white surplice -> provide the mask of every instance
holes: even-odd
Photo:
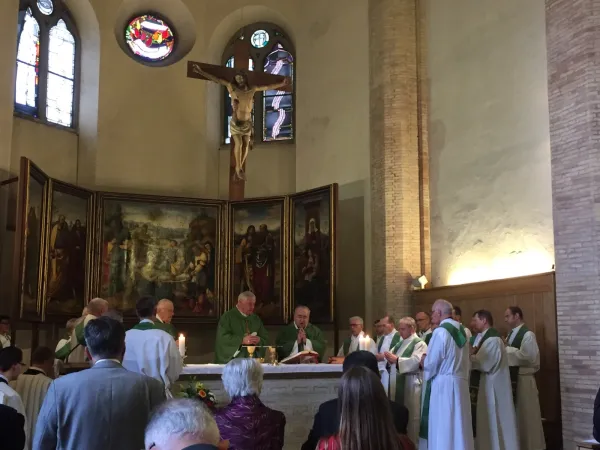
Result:
[[[480,450],[519,450],[515,410],[513,401],[508,362],[505,347],[501,338],[489,336],[483,343],[476,354],[471,356],[472,368],[481,372],[476,411],[476,428],[475,449]],[[480,342],[488,330],[478,335],[476,342]]]
[[[424,364],[424,381],[432,380],[429,409],[428,432],[428,440],[419,439],[419,450],[474,450],[470,404],[470,396],[468,383],[470,368],[469,344],[465,344],[462,348],[458,347],[449,332],[440,326],[434,330],[433,335],[429,344]],[[460,324],[452,319],[445,319],[441,324],[447,323],[459,330]]]
[[[138,373],[146,375],[161,381],[164,385],[168,396],[170,396],[170,387],[178,380],[183,368],[183,362],[177,346],[171,335],[164,331],[159,329],[152,329],[144,330],[132,329],[126,332],[125,341],[126,349],[122,365],[128,370]]]
[[[2,404],[13,408],[25,418],[24,423],[24,428],[26,439],[26,448],[29,444],[31,438],[33,437],[29,435],[29,428],[26,414],[24,405],[22,400],[19,394],[8,384],[8,380],[0,374],[1,379],[0,384],[0,404]],[[1,442],[0,445],[1,448]]]
[[[540,356],[535,334],[529,330],[523,337],[520,350],[510,346],[506,348],[509,366],[520,366],[517,390],[517,401],[516,410],[520,444],[520,450],[544,450],[546,446],[542,424],[538,390],[534,376],[540,367]],[[512,343],[522,325],[511,331],[508,342]]]
[[[405,374],[404,397],[404,405],[408,409],[409,415],[409,422],[407,426],[407,432],[408,436],[414,443],[418,442],[420,423],[421,395],[423,380],[423,374],[420,368],[420,361],[423,354],[427,352],[427,344],[423,341],[416,344],[410,357],[403,357],[401,356],[414,339],[418,339],[418,335],[414,334],[408,338],[403,340],[395,354],[399,357],[396,367],[392,367],[390,375],[390,386],[389,390],[391,400],[395,400],[396,392],[396,374]]]
[[[380,339],[376,344],[377,353],[376,354],[380,353],[382,354],[390,351],[392,341],[398,332],[394,329],[391,333],[383,336]],[[382,361],[378,361],[378,366],[381,378],[381,380],[387,395],[390,382],[390,374],[387,369],[387,362],[385,359]],[[379,347],[379,342],[381,342],[381,347]]]
[[[359,338],[365,336],[364,332],[360,332],[358,336],[351,336],[351,341],[348,353],[351,353],[355,351],[359,350]],[[367,345],[367,350],[374,354],[377,354],[377,345],[373,339],[369,338],[369,342]],[[340,357],[344,357],[343,348],[343,344],[339,350],[337,356]]]
[[[11,381],[10,385],[19,395],[24,406],[27,428],[27,436],[29,436],[28,442],[26,448],[31,449],[33,437],[35,434],[35,427],[37,423],[38,415],[47,392],[52,381],[41,369],[32,367],[31,369],[37,370],[39,374],[21,374],[15,381]]]

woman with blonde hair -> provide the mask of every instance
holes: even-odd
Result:
[[[322,438],[317,445],[317,450],[410,450],[410,446],[405,446],[400,442],[406,438],[397,434],[392,417],[391,409],[380,379],[370,370],[364,367],[357,366],[347,371],[342,377],[338,395],[341,412],[339,435],[326,438]],[[410,440],[407,444],[411,446]]]

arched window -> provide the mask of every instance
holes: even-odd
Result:
[[[67,127],[74,127],[75,100],[77,89],[79,44],[75,27],[66,8],[61,0],[21,0],[19,13],[15,92],[15,112]]]
[[[237,32],[230,41],[223,55],[223,64],[229,67],[234,67],[234,44],[239,39],[246,39],[250,41],[251,55],[248,67],[252,70],[294,78],[294,64],[295,60],[293,46],[283,31],[275,25],[267,23],[257,23],[245,27]],[[291,93],[277,91],[258,92],[255,99],[254,120],[254,132],[255,140],[264,142],[294,140],[294,118],[295,90]],[[232,114],[230,97],[225,89],[224,94],[224,113],[223,117],[224,143],[230,143],[229,123]]]

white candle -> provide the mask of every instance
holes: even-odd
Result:
[[[186,342],[185,337],[182,333],[181,335],[180,333],[178,343],[179,347],[179,351],[182,358],[185,357],[186,347]]]
[[[359,350],[365,350],[366,345],[365,340],[366,339],[362,336],[359,336]]]
[[[367,335],[365,335],[364,340],[364,349],[365,351],[369,351],[370,349],[370,342],[371,340],[369,336]]]

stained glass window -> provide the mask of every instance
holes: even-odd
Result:
[[[17,105],[24,106],[25,111],[36,115],[38,93],[39,75],[40,49],[40,29],[39,24],[32,14],[32,10],[28,8],[25,13],[19,37],[17,53],[17,69],[16,78],[15,101]]]
[[[262,48],[266,46],[268,44],[269,40],[269,35],[267,31],[265,30],[256,30],[252,35],[251,37],[251,41],[252,45],[256,48]]]
[[[267,141],[276,140],[285,140],[293,138],[293,128],[292,124],[293,110],[293,94],[278,90],[271,90],[265,92],[263,96],[263,140]],[[266,56],[263,70],[267,73],[275,75],[281,75],[293,78],[293,57],[281,44],[277,44],[272,52]]]
[[[132,52],[142,60],[151,61],[160,61],[165,59],[172,53],[175,42],[175,37],[171,27],[163,20],[151,15],[143,15],[133,19],[126,28],[125,34],[127,43]]]
[[[270,74],[294,78],[294,56],[293,47],[283,31],[277,26],[266,23],[257,23],[238,31],[231,39],[225,52],[226,56],[223,60],[227,67],[234,68],[234,62],[233,55],[235,42],[241,39],[247,39],[252,46],[250,64],[251,70],[264,72]],[[254,130],[255,140],[266,142],[288,140],[292,140],[294,136],[294,111],[295,93],[278,90],[270,90],[265,92],[258,92],[255,99],[254,120]],[[229,123],[232,116],[230,95],[224,90],[224,112],[223,116],[224,142],[230,143]]]
[[[38,8],[42,14],[47,15],[49,15],[53,13],[54,7],[52,0],[38,0],[37,3]]]
[[[71,127],[73,103],[75,60],[75,39],[68,29],[65,22],[61,19],[50,31],[49,44],[47,102],[46,112],[48,121]]]
[[[74,95],[76,88],[76,76],[77,42],[69,14],[61,0],[25,0],[27,8],[19,12],[16,79],[15,84],[15,111],[68,127],[73,127]]]

